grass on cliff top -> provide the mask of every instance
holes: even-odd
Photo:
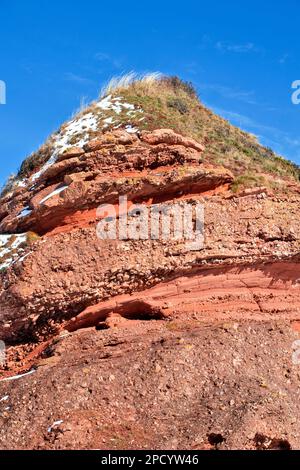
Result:
[[[232,171],[237,178],[246,175],[274,175],[280,178],[286,178],[300,181],[300,168],[295,164],[277,155],[270,149],[259,144],[255,136],[245,132],[232,125],[226,120],[218,116],[204,106],[199,99],[196,91],[191,83],[184,82],[177,77],[164,77],[157,74],[150,74],[140,79],[131,73],[118,79],[113,79],[102,92],[102,96],[111,95],[115,97],[121,97],[127,102],[143,110],[143,120],[140,113],[134,113],[129,117],[127,112],[121,112],[117,117],[122,128],[129,124],[143,130],[153,130],[159,128],[169,128],[179,133],[193,138],[205,145],[205,150],[203,156],[205,162],[221,165]],[[17,179],[26,178],[46,162],[51,155],[51,136],[47,143],[24,161],[17,175]],[[97,112],[96,101],[80,112],[80,115],[89,112]],[[106,110],[107,117],[112,116],[112,110]],[[102,133],[101,129],[92,135],[97,138],[97,132]],[[254,180],[250,178],[251,184]],[[110,130],[109,126],[106,130]]]
[[[196,91],[191,83],[184,82],[177,77],[163,77],[152,82],[134,81],[128,86],[117,86],[115,90],[110,90],[115,96],[123,96],[126,101],[141,107],[144,111],[145,119],[141,122],[132,122],[142,130],[153,130],[159,128],[169,128],[186,136],[192,137],[205,145],[205,150],[203,155],[204,161],[223,166],[229,169],[237,176],[248,174],[270,174],[282,177],[290,177],[300,181],[300,168],[295,164],[275,154],[272,149],[260,145],[256,137],[232,125],[226,120],[215,114],[203,105],[199,99]]]

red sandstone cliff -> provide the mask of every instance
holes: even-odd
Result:
[[[293,343],[297,338],[300,313],[299,254],[300,226],[299,217],[300,186],[288,176],[277,177],[280,190],[269,184],[274,176],[265,174],[266,185],[232,191],[237,179],[236,167],[220,165],[206,156],[208,139],[201,141],[168,128],[138,129],[135,123],[95,131],[95,113],[87,112],[62,128],[49,144],[52,153],[2,197],[0,213],[0,265],[2,269],[0,283],[0,337],[8,345],[6,362],[1,370],[0,393],[0,448],[17,448],[215,448],[300,447],[300,431],[295,395],[299,393],[299,371],[292,361]],[[158,203],[203,204],[205,217],[204,246],[190,251],[182,240],[99,240],[96,232],[99,204],[112,204],[120,216],[119,195],[126,195],[130,205],[138,203],[150,207]],[[106,97],[96,105],[101,111],[136,113],[141,120],[143,109],[119,98]],[[36,417],[33,424],[28,417],[32,414]],[[15,375],[32,372],[22,378]]]

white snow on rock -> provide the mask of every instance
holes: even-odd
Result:
[[[26,206],[19,214],[17,217],[18,218],[22,218],[27,216],[31,214],[32,212],[32,210],[28,207],[30,206]]]
[[[32,369],[32,370],[23,374],[18,375],[5,378],[0,380],[1,381],[3,382],[8,381],[18,380],[19,379],[30,375],[36,372],[36,369]]]
[[[64,422],[63,420],[60,420],[56,421],[49,427],[47,431],[49,432],[47,433],[51,433],[53,429],[54,429],[60,425]]]
[[[5,396],[0,399],[0,403],[3,402],[7,401],[9,399],[9,395],[7,395]]]
[[[31,181],[34,182],[51,166],[55,163],[57,156],[57,154],[53,154],[50,159],[46,162],[40,170],[31,176]]]
[[[15,262],[21,263],[33,252],[31,251],[27,253],[14,261],[13,264],[17,263]]]
[[[27,182],[25,178],[24,179],[17,181],[16,186],[19,187],[26,187]]]
[[[12,265],[14,261],[20,257],[24,251],[21,246],[27,239],[27,234],[11,234],[9,235],[0,235],[0,270],[7,268]]]
[[[56,162],[58,155],[63,153],[67,149],[75,146],[82,147],[90,140],[89,131],[97,131],[97,121],[96,116],[92,113],[88,113],[78,118],[73,120],[56,136],[53,145],[53,153],[49,160],[45,163],[41,169],[33,175],[31,177],[31,181],[34,182],[50,167]],[[78,141],[74,142],[74,136],[76,140],[76,135]]]
[[[136,133],[140,130],[139,129],[130,125],[127,125],[125,128],[125,130],[129,133]]]
[[[65,185],[53,191],[41,200],[39,204],[43,204],[44,203],[48,200],[54,196],[59,194],[64,191],[68,188],[68,185]]]
[[[90,132],[95,132],[98,130],[104,129],[110,125],[116,124],[114,129],[121,127],[122,122],[118,121],[118,116],[123,110],[127,114],[129,123],[132,116],[136,113],[143,113],[142,109],[124,101],[122,97],[118,97],[112,98],[112,95],[108,95],[95,104],[94,108],[96,112],[91,111],[74,118],[66,125],[62,128],[60,132],[53,136],[52,150],[52,154],[48,161],[44,164],[40,170],[32,175],[30,179],[33,183],[50,167],[55,163],[59,154],[72,147],[82,147],[91,140]],[[131,133],[135,133],[139,130],[128,124],[126,130]],[[111,111],[115,113],[115,118],[107,115],[106,111]],[[18,182],[19,186],[26,186],[26,179]],[[34,185],[31,189],[35,187]]]

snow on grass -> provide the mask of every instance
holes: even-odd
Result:
[[[114,120],[113,117],[109,117],[103,120],[103,122],[107,125],[114,124]]]
[[[110,110],[114,111],[118,116],[124,109],[128,111],[135,111],[142,112],[142,110],[138,108],[134,108],[136,107],[132,104],[128,103],[122,101],[122,97],[118,97],[112,98],[112,96],[108,95],[99,102],[96,106],[96,107],[101,109],[104,110]]]
[[[103,130],[109,126],[115,124],[115,130],[121,126],[120,120],[117,122],[115,121],[121,113],[126,113],[129,121],[135,113],[143,113],[142,109],[134,106],[134,105],[123,101],[122,97],[113,97],[109,95],[100,100],[94,107],[96,112],[90,111],[80,115],[76,118],[72,119],[69,123],[62,128],[60,132],[53,137],[52,151],[52,155],[39,171],[33,174],[30,179],[33,183],[38,180],[43,173],[56,162],[57,156],[73,146],[82,147],[91,140],[90,133]],[[135,133],[139,130],[128,124],[126,130],[131,133]],[[115,118],[111,116],[107,117],[107,111],[115,113]],[[18,183],[21,186],[26,185],[26,179]],[[30,189],[34,189],[35,185]]]
[[[111,95],[109,95],[100,100],[100,101],[96,106],[101,109],[103,110],[107,110],[111,109],[112,105],[112,103],[111,99],[112,99]]]
[[[48,200],[54,196],[59,194],[64,191],[68,188],[68,185],[65,185],[53,191],[41,200],[39,204],[43,204],[44,203]]]
[[[16,248],[22,243],[27,240],[26,239],[27,235],[25,234],[17,234],[15,235],[10,234],[6,235],[0,235],[0,250],[11,241],[12,241],[11,246],[12,248]]]
[[[0,235],[0,249],[7,244],[10,239],[11,235]]]
[[[121,103],[122,106],[126,109],[133,111],[135,111],[135,106],[133,104],[125,103]]]
[[[27,234],[12,234],[8,235],[0,235],[0,270],[7,268],[13,264],[15,260],[16,260],[22,255],[24,251],[21,245],[27,241]]]
[[[75,146],[82,147],[90,140],[89,133],[91,131],[97,131],[97,121],[96,116],[92,113],[87,113],[79,118],[72,120],[55,138],[53,146],[53,152],[50,158],[43,166],[38,172],[31,176],[31,181],[34,182],[50,167],[56,162],[58,155],[63,153],[67,149]]]
[[[16,186],[19,187],[26,187],[26,184],[27,182],[25,178],[24,179],[17,181]]]
[[[55,145],[58,150],[61,153],[70,147],[75,145],[71,145],[70,141],[75,135],[80,135],[79,141],[76,144],[76,146],[83,146],[78,144],[83,140],[83,145],[89,141],[88,131],[97,131],[97,119],[95,115],[91,112],[84,115],[77,119],[72,120],[63,130],[63,135],[57,140]]]

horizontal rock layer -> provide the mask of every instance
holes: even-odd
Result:
[[[257,188],[235,195],[229,190],[233,177],[227,170],[201,164],[201,145],[167,130],[158,130],[151,133],[143,133],[139,138],[122,130],[104,134],[102,138],[91,142],[82,149],[76,148],[66,151],[58,161],[41,173],[33,188],[29,180],[27,186],[4,198],[2,203],[10,213],[1,219],[2,231],[34,232],[38,234],[22,255],[2,276],[0,295],[0,335],[7,341],[17,341],[20,336],[33,335],[37,338],[46,336],[65,320],[74,317],[90,306],[122,294],[139,296],[139,292],[173,278],[181,279],[193,270],[218,265],[256,265],[261,262],[295,258],[299,250],[300,223],[298,218],[299,196],[296,192],[278,197],[264,188]],[[128,204],[141,203],[149,207],[160,202],[203,204],[205,217],[205,246],[190,252],[184,240],[99,240],[96,233],[98,221],[97,208],[100,204],[112,204],[120,216],[119,199],[120,194],[128,196]],[[297,290],[290,288],[289,295],[297,301]],[[248,308],[258,309],[252,295]],[[227,284],[229,297],[234,286]],[[297,273],[297,266],[294,262],[290,264]],[[27,206],[24,218],[19,215]],[[195,296],[201,297],[201,288]],[[208,296],[207,305],[212,304]],[[74,168],[72,161],[77,158]],[[80,166],[81,158],[85,166]]]

